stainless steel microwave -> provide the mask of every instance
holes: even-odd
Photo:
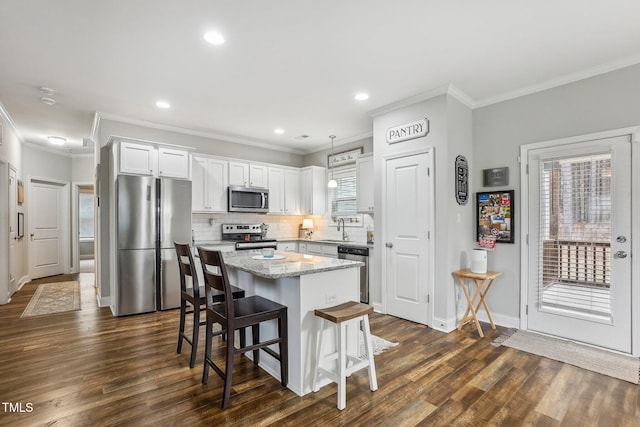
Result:
[[[266,213],[269,209],[269,189],[261,188],[238,186],[228,186],[228,212],[251,212]]]

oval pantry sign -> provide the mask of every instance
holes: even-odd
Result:
[[[391,144],[409,140],[425,136],[429,133],[429,122],[427,118],[422,119],[405,124],[389,128],[387,132],[387,143]]]

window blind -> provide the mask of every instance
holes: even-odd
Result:
[[[610,285],[611,199],[611,153],[566,158],[549,159],[540,162],[540,231],[538,245],[538,286],[541,305],[575,311],[601,315],[610,313],[609,290]]]
[[[356,178],[356,169],[352,167],[336,169],[333,172],[333,178],[337,183],[337,188],[330,189],[331,217],[338,217],[349,216],[357,214],[356,195],[357,197]]]

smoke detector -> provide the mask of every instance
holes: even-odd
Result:
[[[43,103],[50,106],[55,104],[56,102],[53,98],[47,97],[42,97],[41,100]]]
[[[53,89],[46,87],[40,87],[39,89],[42,94],[42,95],[49,96],[54,95],[55,91]]]

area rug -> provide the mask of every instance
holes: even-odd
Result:
[[[525,331],[518,330],[514,332],[510,331],[511,335],[504,340],[500,337],[494,340],[494,344],[501,345],[545,357],[626,381],[636,384],[640,384],[640,359],[633,357],[607,351],[571,341],[559,339]]]
[[[391,342],[372,334],[371,336],[373,351],[374,356],[382,353],[388,349],[396,346],[400,343],[395,343]],[[364,342],[364,338],[362,333],[359,333],[359,358],[366,358],[367,354]]]
[[[80,310],[80,287],[78,281],[61,282],[47,283],[39,285],[30,301],[21,316],[21,318],[51,314],[71,311]]]

